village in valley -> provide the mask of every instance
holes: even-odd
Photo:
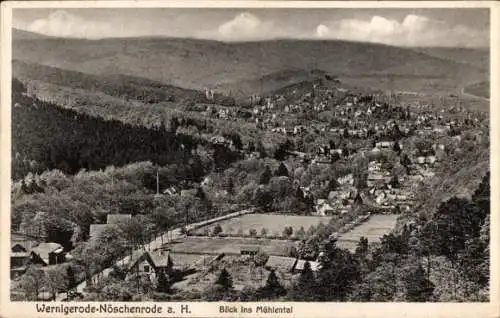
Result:
[[[13,62],[13,118],[11,244],[10,265],[12,301],[247,301],[264,300],[307,301],[487,301],[489,273],[489,119],[488,102],[453,91],[429,90],[421,93],[398,90],[398,79],[390,78],[386,89],[357,86],[341,75],[310,68],[308,79],[265,91],[266,82],[260,82],[260,93],[244,94],[221,86],[190,91],[137,79],[110,80],[60,68],[37,65],[21,54]],[[19,53],[32,42],[42,40],[19,40]],[[127,104],[134,105],[122,112],[113,108]]]

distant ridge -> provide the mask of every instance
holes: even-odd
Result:
[[[53,37],[49,36],[38,33],[28,31],[15,28],[12,28],[12,39],[15,40],[41,40],[51,38],[55,38]]]
[[[316,69],[347,78],[360,76],[373,79],[368,84],[377,83],[379,76],[391,76],[398,79],[393,82],[397,89],[407,89],[413,85],[412,80],[450,78],[453,87],[461,87],[471,83],[487,80],[487,74],[484,69],[468,64],[427,54],[411,48],[404,48],[378,44],[331,40],[327,41],[313,40],[277,40],[246,42],[223,42],[193,39],[145,37],[91,40],[48,37],[24,31],[16,30],[13,34],[13,58],[22,61],[90,74],[104,75],[109,74],[120,74],[148,79],[175,86],[202,91],[205,87],[227,91],[241,90],[245,93],[260,93],[260,77],[298,69],[306,71]],[[262,90],[275,90],[278,81],[272,78],[262,79],[270,85]],[[396,87],[403,84],[407,87]],[[284,85],[291,84],[285,81]]]

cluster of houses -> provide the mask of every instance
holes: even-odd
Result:
[[[347,174],[334,180],[335,185],[334,189],[330,191],[327,198],[318,198],[316,201],[316,214],[321,216],[330,215],[343,215],[349,212],[355,204],[365,203],[380,211],[386,211],[391,214],[398,211],[409,210],[414,204],[414,194],[411,190],[415,184],[426,179],[434,176],[434,170],[440,159],[435,155],[430,153],[426,156],[413,156],[408,165],[408,175],[404,174],[400,176],[394,174],[391,168],[394,165],[385,163],[386,157],[375,157],[376,159],[369,162],[366,173],[366,189],[359,191],[355,186],[355,181],[352,173]],[[382,152],[401,151],[403,148],[403,144],[392,141],[381,141],[376,143],[371,152]],[[319,152],[323,154],[328,153],[342,154],[342,150],[331,149],[327,152],[328,146],[323,146],[319,148]],[[432,149],[444,150],[443,144],[434,144]]]
[[[25,233],[11,232],[11,239],[10,264],[10,275],[11,279],[15,279],[21,276],[25,273],[29,266],[34,265],[38,265],[43,267],[53,265],[61,264],[71,258],[71,255],[65,250],[61,244],[53,242],[43,242],[43,238],[24,234]]]

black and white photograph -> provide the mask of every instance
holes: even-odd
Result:
[[[378,7],[375,1],[371,7],[274,6],[222,7],[65,7],[63,2],[56,7],[17,7],[11,9],[10,104],[1,106],[10,112],[9,149],[2,144],[8,171],[9,209],[3,216],[10,228],[9,302],[70,302],[263,302],[276,304],[260,312],[292,314],[289,304],[305,302],[406,303],[490,303],[490,222],[490,184],[492,161],[490,157],[490,92],[491,2],[479,7]],[[216,307],[222,313],[245,314],[239,307]]]

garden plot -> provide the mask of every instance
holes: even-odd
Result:
[[[262,251],[270,255],[287,256],[290,248],[296,244],[290,241],[250,238],[229,238],[207,237],[188,237],[180,243],[172,244],[169,247],[173,255],[178,254],[197,254],[199,258],[203,255],[211,255],[215,256],[222,253],[227,254],[240,254],[242,248],[245,248],[249,246],[259,246]]]

